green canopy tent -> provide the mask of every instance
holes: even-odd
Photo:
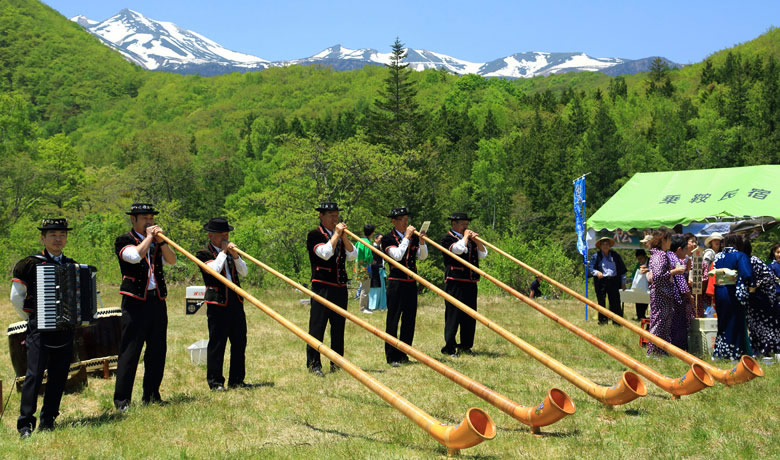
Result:
[[[628,247],[637,246],[643,230],[664,227],[672,228],[677,225],[687,225],[693,222],[711,222],[727,220],[755,220],[763,218],[768,222],[780,218],[780,165],[763,165],[746,167],[645,173],[637,173],[595,213],[587,221],[589,240],[604,231],[616,231],[609,236],[616,237],[618,245]]]

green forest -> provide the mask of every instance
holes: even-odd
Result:
[[[400,64],[341,72],[309,65],[205,78],[147,71],[129,63],[79,26],[35,0],[0,0],[0,156],[11,160],[0,164],[0,243],[7,249],[0,258],[7,275],[16,260],[40,248],[37,226],[43,216],[66,216],[74,226],[66,253],[81,262],[97,265],[102,283],[120,280],[112,241],[130,228],[125,211],[135,201],[152,202],[161,212],[157,220],[172,239],[193,251],[206,241],[202,226],[210,217],[227,216],[236,229],[231,238],[246,251],[302,282],[309,277],[304,234],[317,223],[316,205],[321,199],[337,201],[350,228],[357,233],[368,222],[384,233],[391,225],[385,216],[392,207],[409,206],[413,226],[432,220],[431,236],[444,233],[449,213],[462,210],[475,218],[470,227],[499,246],[554,277],[569,282],[581,276],[582,263],[576,254],[571,181],[587,172],[589,216],[636,172],[713,168],[780,163],[780,30],[772,28],[751,42],[714,53],[702,62],[671,71],[658,59],[649,73],[612,77],[598,73],[578,73],[514,80],[494,79],[436,71],[413,72]],[[527,286],[531,279],[498,258],[487,258],[488,269],[513,286]],[[200,278],[195,265],[180,262],[168,272],[174,281],[189,282]],[[421,275],[433,281],[442,280],[441,256],[420,263]],[[401,60],[404,43],[388,36],[388,48]],[[259,286],[275,282],[252,270],[249,281]]]

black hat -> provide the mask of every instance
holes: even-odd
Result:
[[[154,209],[154,205],[146,203],[133,203],[131,206],[130,211],[125,213],[129,215],[149,214],[156,215],[160,213]]]
[[[454,214],[453,212],[449,218],[450,221],[461,221],[459,220],[471,221],[472,219],[471,217],[470,219],[466,213],[459,212],[455,212]]]
[[[400,217],[403,216],[408,215],[410,214],[407,208],[405,207],[401,207],[399,208],[393,208],[391,212],[387,217],[392,218]]]
[[[229,225],[226,218],[211,218],[208,222],[202,229],[208,232],[221,233],[233,231],[234,227]]]
[[[322,212],[337,211],[341,211],[336,202],[321,202],[319,207],[315,208],[316,211]]]
[[[44,218],[42,220],[41,227],[37,227],[39,231],[52,230],[61,230],[70,231],[73,229],[68,227],[67,218]]]

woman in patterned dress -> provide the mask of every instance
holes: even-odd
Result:
[[[737,360],[744,354],[751,355],[752,351],[746,325],[746,312],[748,305],[748,291],[747,286],[752,280],[752,270],[749,259],[740,249],[742,249],[742,237],[736,234],[727,234],[723,242],[724,250],[716,256],[714,263],[714,269],[728,269],[736,272],[736,277],[716,281],[714,298],[718,317],[718,332],[715,343],[713,357],[722,359]]]
[[[780,305],[776,296],[775,287],[775,277],[771,269],[759,258],[752,255],[752,246],[748,238],[743,243],[743,252],[749,257],[753,275],[752,281],[748,287],[749,293],[748,307],[746,316],[748,329],[751,343],[754,353],[769,357],[780,353]]]
[[[671,343],[679,348],[687,351],[688,347],[687,338],[687,333],[693,313],[693,309],[691,291],[688,281],[688,277],[685,273],[673,274],[673,284],[678,294],[675,298],[681,302],[676,304],[672,315],[671,328]],[[676,234],[671,237],[670,249],[667,254],[672,267],[686,267],[685,260],[688,253],[688,238],[684,235]]]
[[[661,229],[653,232],[653,237],[649,244],[650,248],[650,255],[648,279],[650,283],[650,332],[663,340],[671,341],[671,335],[672,319],[675,306],[682,303],[672,280],[672,275],[684,272],[684,268],[677,268],[672,265],[666,251],[671,247],[671,233],[667,230]],[[651,342],[648,346],[647,356],[667,354]]]

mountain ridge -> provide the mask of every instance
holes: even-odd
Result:
[[[391,54],[368,48],[352,49],[336,44],[306,58],[276,61],[230,50],[196,32],[181,28],[173,23],[151,19],[136,11],[127,8],[103,21],[95,21],[81,15],[69,19],[97,37],[104,43],[119,52],[129,61],[149,70],[208,76],[237,72],[259,71],[272,67],[283,67],[291,65],[318,65],[330,67],[337,71],[352,70],[368,65],[385,65],[389,63]],[[648,71],[652,58],[634,60],[619,58],[594,58],[582,52],[521,52],[484,62],[471,62],[430,50],[406,48],[407,56],[404,61],[412,70],[443,69],[454,74],[476,74],[481,76],[514,79],[568,72],[602,72],[613,75]],[[671,67],[683,67],[666,59],[663,59]]]

